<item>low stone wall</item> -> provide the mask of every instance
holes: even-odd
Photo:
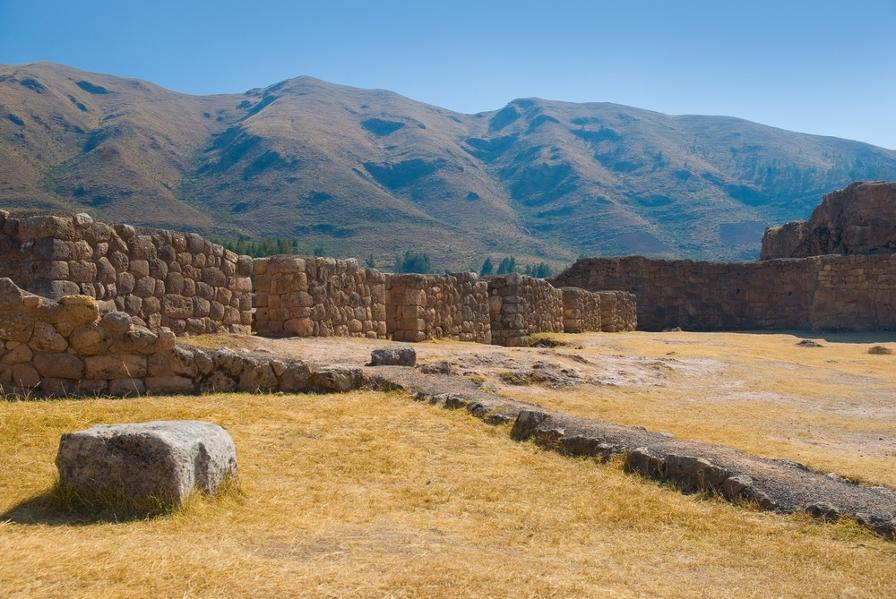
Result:
[[[593,294],[599,298],[599,305],[601,324],[600,331],[607,332],[634,331],[637,327],[637,302],[634,294],[622,291],[597,291]]]
[[[717,263],[682,260],[655,260],[639,257],[583,259],[556,277],[555,284],[578,286],[590,290],[621,289],[637,295],[637,325],[645,330],[661,330],[678,326],[693,330],[812,329],[856,331],[896,329],[893,314],[896,305],[896,255],[846,256],[829,255],[802,259],[772,260],[749,263]]]
[[[563,317],[564,313],[562,291],[551,285],[548,281],[517,274],[506,275],[488,278],[489,305],[492,340],[494,344],[508,346],[524,346],[528,344],[528,336],[537,332],[564,332]]]
[[[447,275],[394,274],[386,275],[386,323],[389,336],[396,341],[417,342],[432,338],[445,338],[482,343],[491,343],[491,337],[488,295],[488,283],[473,273],[458,273]]]
[[[135,323],[132,317],[122,312],[109,312],[101,316],[97,300],[81,295],[64,296],[59,302],[24,292],[6,277],[0,281],[0,393],[16,392],[46,396],[95,395],[128,396],[150,394],[240,391],[344,391],[362,386],[362,375],[359,369],[316,369],[300,361],[239,353],[228,349],[208,350],[177,345],[174,333],[165,327],[156,332]]]
[[[564,331],[568,333],[580,333],[592,331],[601,331],[601,299],[599,295],[576,287],[561,287],[563,303],[563,321]]]
[[[57,299],[67,295],[85,295],[98,299],[102,310],[122,310],[154,330],[167,326],[176,334],[197,334],[221,331],[249,332],[251,325],[251,286],[252,263],[249,257],[239,256],[194,234],[184,234],[171,231],[136,229],[128,225],[112,225],[94,220],[87,215],[13,217],[0,210],[0,277],[9,277],[21,287],[42,296]]]
[[[339,260],[331,258],[284,256],[275,256],[254,260],[256,298],[255,329],[260,336],[346,336],[380,338],[386,338],[385,275],[377,270],[361,267],[356,260]]]

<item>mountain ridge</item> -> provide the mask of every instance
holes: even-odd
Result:
[[[439,267],[466,268],[490,255],[514,254],[526,261],[568,262],[579,254],[640,254],[737,260],[756,256],[764,227],[806,216],[824,194],[858,179],[896,179],[896,152],[851,140],[792,132],[728,116],[673,115],[606,102],[577,103],[520,97],[497,110],[466,114],[419,102],[388,90],[366,90],[302,76],[238,94],[188,95],[139,80],[92,73],[52,63],[38,64],[0,67],[0,197],[0,207],[20,209],[88,211],[106,219],[191,230],[218,237],[290,237],[339,255],[373,256],[381,262],[407,249],[427,251]]]

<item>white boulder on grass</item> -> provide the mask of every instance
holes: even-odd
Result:
[[[60,487],[81,497],[110,498],[137,507],[152,505],[174,507],[182,505],[194,490],[214,495],[227,480],[237,475],[236,449],[229,433],[217,424],[200,421],[155,421],[145,423],[97,425],[82,431],[63,434],[56,458]]]

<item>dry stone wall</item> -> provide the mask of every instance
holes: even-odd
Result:
[[[639,257],[583,259],[556,277],[555,283],[597,290],[610,288],[626,290],[637,295],[637,325],[645,330],[661,330],[675,327],[696,330],[805,329],[858,331],[896,328],[893,312],[895,306],[896,256],[845,256],[830,255],[803,259],[771,260],[749,263],[717,263],[682,260],[656,260]]]
[[[23,288],[45,297],[57,299],[69,295],[84,295],[97,299],[102,310],[122,310],[152,329],[168,327],[176,334],[217,332],[215,331],[249,332],[251,328],[252,261],[249,257],[237,255],[196,235],[170,231],[136,229],[128,225],[112,225],[96,221],[84,214],[72,216],[32,216],[16,218],[0,210],[0,276],[10,278]]]
[[[528,336],[537,332],[564,332],[564,308],[562,291],[545,280],[516,274],[488,278],[489,305],[492,341],[494,344],[508,346],[524,346],[528,344]]]
[[[563,321],[564,331],[568,333],[580,333],[592,331],[601,331],[601,299],[599,295],[576,287],[561,287],[563,303]]]
[[[491,338],[488,292],[488,283],[473,273],[458,273],[446,275],[394,274],[386,275],[386,321],[388,334],[393,340],[415,342],[433,338],[445,338],[490,344]]]
[[[23,291],[7,277],[0,280],[0,393],[15,392],[47,396],[90,395],[128,396],[149,393],[153,394],[239,391],[344,391],[362,386],[360,369],[314,368],[300,361],[240,353],[228,349],[210,350],[177,345],[174,332],[164,327],[154,331],[135,323],[136,319],[122,312],[109,312],[102,315],[94,297],[70,295],[55,301]]]
[[[266,336],[345,336],[379,338],[386,338],[385,275],[377,270],[361,267],[356,260],[339,260],[332,258],[283,256],[255,259],[254,265],[256,297],[255,327],[258,334]]]
[[[622,291],[597,291],[593,294],[599,298],[599,306],[601,322],[600,331],[607,332],[634,331],[637,327],[637,302],[634,294]]]

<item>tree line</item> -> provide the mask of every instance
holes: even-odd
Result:
[[[309,251],[295,239],[274,238],[258,240],[238,239],[217,239],[213,241],[240,255],[247,255],[257,258],[282,254],[293,255],[311,255],[319,257],[328,255],[323,246],[319,245],[314,247]],[[507,256],[496,262],[487,256],[478,270],[480,276],[502,275],[516,272],[538,278],[552,277],[553,272],[549,265],[544,262],[519,266],[514,256]],[[433,274],[432,259],[424,252],[407,251],[402,255],[395,256],[392,266],[393,272],[404,273]],[[378,268],[375,257],[371,254],[364,261],[365,267]],[[475,265],[470,269],[476,271]]]

